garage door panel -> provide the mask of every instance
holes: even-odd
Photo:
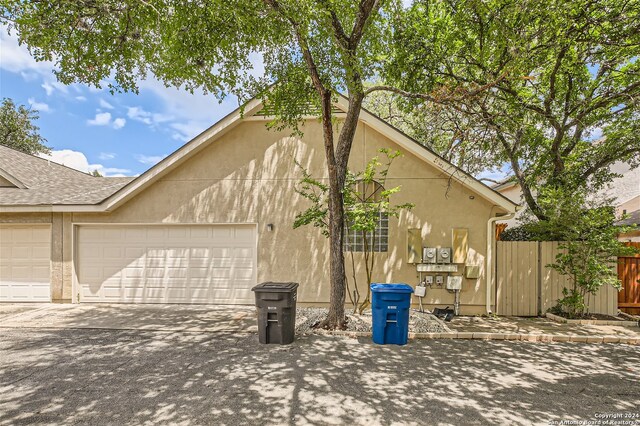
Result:
[[[255,226],[235,225],[217,225],[205,226],[185,225],[133,226],[113,226],[99,225],[105,229],[112,227],[120,229],[101,232],[85,232],[94,226],[80,226],[78,234],[78,282],[80,286],[94,285],[93,281],[98,280],[98,288],[92,292],[81,292],[83,301],[113,301],[118,292],[120,302],[139,303],[253,303],[253,295],[250,291],[256,280],[255,259]],[[101,257],[85,256],[84,248],[109,247],[102,251]],[[107,299],[101,292],[100,286],[111,285]],[[116,235],[125,235],[127,240],[117,240]],[[118,279],[115,284],[110,278]],[[134,240],[131,235],[138,235]]]
[[[51,297],[50,290],[50,227],[46,225],[34,225],[0,225],[0,300],[4,301],[27,302],[49,301]]]
[[[124,234],[125,238],[129,240],[134,241],[138,240],[138,241],[147,239],[147,227],[125,227],[127,228],[120,229],[117,233]],[[117,227],[113,229],[118,229]]]
[[[156,240],[163,241],[166,239],[167,233],[167,229],[163,227],[155,227],[151,228],[147,228],[147,240],[152,241]]]
[[[186,238],[188,237],[188,234],[189,228],[184,226],[177,226],[175,227],[171,227],[167,228],[168,232],[168,237],[169,241],[177,239],[181,242]]]
[[[145,274],[145,268],[142,267],[138,268],[127,267],[123,272],[123,278],[128,279],[143,278]]]
[[[191,239],[201,239],[208,240],[212,238],[212,231],[209,227],[204,227],[192,226],[189,230],[190,234],[189,235]]]

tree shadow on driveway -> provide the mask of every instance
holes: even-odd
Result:
[[[0,423],[171,424],[514,424],[548,423],[552,419],[594,419],[596,413],[637,412],[640,405],[640,350],[634,346],[456,340],[416,340],[403,347],[373,345],[366,337],[358,340],[331,336],[306,336],[287,346],[259,345],[254,334],[194,333],[121,330],[30,330],[0,329]]]

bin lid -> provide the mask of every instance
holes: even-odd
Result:
[[[252,291],[257,292],[255,291],[262,292],[279,292],[277,293],[286,292],[292,292],[296,290],[299,284],[294,282],[265,282],[257,285],[252,288]]]
[[[390,284],[382,283],[372,283],[370,287],[372,292],[381,292],[404,293],[413,293],[413,289],[410,285],[398,283],[388,283]]]

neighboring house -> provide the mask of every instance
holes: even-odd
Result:
[[[640,167],[633,169],[626,163],[617,162],[611,166],[611,171],[622,176],[614,179],[606,189],[597,194],[598,197],[613,198],[616,205],[616,212],[618,216],[629,215],[630,217],[625,220],[620,221],[619,223],[628,225],[635,224],[640,224],[639,216],[640,214]],[[510,200],[523,206],[526,204],[522,196],[522,192],[519,183],[513,177],[509,177],[491,187]],[[507,221],[500,221],[499,223],[512,227],[519,225],[519,220],[524,213],[524,209]],[[620,240],[631,241],[640,241],[640,232],[634,231],[620,236]]]
[[[292,131],[268,131],[260,102],[254,99],[245,108],[244,113],[233,112],[142,175],[132,180],[94,177],[0,146],[0,174],[4,180],[0,192],[0,298],[4,301],[52,300],[58,302],[157,303],[198,303],[253,304],[252,286],[263,281],[299,281],[298,303],[324,305],[329,301],[328,242],[316,227],[292,228],[295,215],[307,208],[307,202],[293,190],[303,175],[293,160],[301,162],[314,177],[325,179],[327,175],[321,125],[313,116],[304,120],[304,137],[291,136]],[[414,202],[415,208],[380,224],[381,242],[373,277],[376,282],[403,282],[414,285],[418,282],[415,253],[408,253],[408,238],[417,231],[425,247],[454,247],[454,260],[458,262],[456,275],[461,275],[466,265],[479,267],[479,278],[464,278],[461,295],[461,314],[484,314],[495,298],[486,281],[487,257],[493,246],[493,224],[497,217],[515,212],[516,205],[370,113],[362,111],[350,159],[351,170],[361,170],[380,148],[398,149],[405,155],[395,160],[387,184],[403,188],[392,200],[396,203]],[[424,300],[426,305],[453,305],[454,293],[434,285]],[[344,112],[348,106],[346,98],[340,97],[335,107]],[[358,267],[360,286],[366,280],[361,262]]]
[[[627,226],[634,226],[637,228],[635,229],[619,235],[619,240],[631,242],[640,242],[640,195],[639,195],[617,206],[617,214],[623,218],[616,224]],[[638,182],[639,186],[640,182]]]

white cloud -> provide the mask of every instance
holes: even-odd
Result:
[[[40,86],[44,88],[47,95],[50,96],[54,91],[54,87],[50,84],[47,81]]]
[[[105,167],[101,164],[90,164],[86,156],[82,152],[66,149],[62,150],[55,150],[50,153],[52,154],[40,154],[39,156],[46,159],[86,173],[96,170],[104,176],[124,176],[132,171],[126,169],[109,167]]]
[[[54,64],[45,61],[41,62],[37,62],[30,54],[25,45],[19,45],[15,31],[9,36],[6,24],[0,28],[0,43],[3,47],[0,50],[0,68],[13,73],[31,72],[35,72],[42,75],[50,74]]]
[[[100,99],[99,102],[100,107],[107,109],[114,109],[113,105],[103,99]]]
[[[110,160],[115,158],[116,156],[116,154],[115,153],[111,153],[101,152],[98,157],[101,160]]]
[[[135,107],[127,107],[127,116],[131,119],[141,122],[150,126],[155,126],[159,124],[167,122],[172,120],[172,117],[164,114],[156,113],[152,113],[143,109],[142,107],[137,106]]]
[[[81,102],[83,102],[87,100],[88,99],[84,96],[76,96],[75,99]]]
[[[125,126],[126,122],[126,119],[122,118],[116,118],[113,122],[113,128],[116,129],[120,129]]]
[[[204,95],[201,91],[197,91],[193,94],[173,87],[167,88],[164,84],[153,78],[138,82],[141,94],[150,92],[161,99],[163,110],[159,112],[160,117],[166,118],[164,121],[171,121],[171,126],[175,131],[172,136],[176,139],[185,141],[209,127],[237,106],[235,97],[231,96],[221,103],[212,95]]]
[[[94,118],[87,120],[87,124],[93,126],[110,126],[117,130],[123,128],[126,123],[126,119],[122,118],[115,118],[112,122],[112,117],[111,113],[107,112],[99,112],[99,109]]]
[[[140,155],[136,155],[135,157],[137,161],[143,164],[148,165],[154,165],[156,164],[166,157],[166,155],[160,156],[152,156]]]
[[[177,131],[172,133],[172,138],[176,140],[180,140],[186,142],[192,139],[204,130],[202,123],[193,121],[186,121],[188,122],[177,123],[172,123],[170,127]]]
[[[127,116],[131,119],[141,122],[148,125],[152,125],[152,120],[151,118],[152,114],[144,110],[140,107],[129,107],[128,109]]]
[[[27,82],[31,82],[37,80],[40,76],[39,74],[35,72],[25,71],[21,71],[20,74],[25,81]]]
[[[107,112],[103,112],[105,113],[96,113],[95,118],[93,119],[87,120],[87,124],[89,125],[98,126],[105,126],[110,124],[111,122],[111,113]]]
[[[38,102],[33,98],[29,98],[28,101],[29,105],[36,110],[40,111],[41,112],[51,112],[51,110],[48,104],[42,102]]]

